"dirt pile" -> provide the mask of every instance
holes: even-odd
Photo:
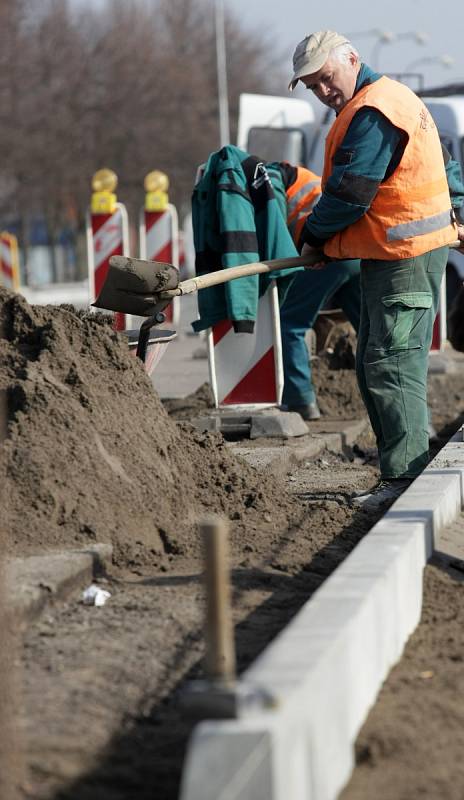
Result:
[[[162,402],[164,407],[168,414],[178,420],[191,420],[208,412],[208,410],[214,408],[214,396],[210,384],[206,382],[201,385],[196,391],[183,398],[163,398]]]
[[[358,387],[354,365],[354,360],[351,349],[342,354],[342,348],[345,340],[340,340],[340,349],[332,353],[325,353],[313,360],[312,365],[313,378],[318,404],[323,415],[328,418],[341,419],[354,419],[366,417],[366,411]],[[346,367],[351,363],[351,357],[353,357],[353,366]]]
[[[7,397],[8,425],[2,449],[1,475],[6,501],[2,522],[7,553],[36,553],[44,549],[82,546],[94,541],[114,543],[116,564],[132,566],[150,563],[163,569],[177,556],[195,556],[200,550],[195,528],[198,517],[206,512],[222,513],[233,520],[233,539],[239,544],[245,529],[252,530],[257,523],[273,537],[286,529],[294,507],[271,476],[264,484],[260,475],[229,453],[220,436],[198,434],[189,426],[179,426],[166,414],[140,362],[130,354],[124,335],[112,331],[109,316],[77,313],[72,307],[31,307],[23,297],[0,290],[0,391]]]
[[[328,418],[341,419],[349,419],[362,418],[366,416],[366,410],[360,395],[356,377],[355,368],[356,335],[350,325],[346,331],[347,325],[338,325],[333,328],[330,341],[331,346],[319,352],[312,362],[313,378],[319,407],[323,415]]]

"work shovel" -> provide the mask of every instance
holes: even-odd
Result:
[[[141,324],[136,354],[144,362],[151,329],[165,320],[163,312],[175,297],[193,293],[201,289],[210,287],[248,276],[292,268],[299,268],[327,260],[321,253],[308,256],[291,257],[251,263],[219,270],[194,277],[183,281],[179,281],[179,272],[176,267],[168,263],[142,260],[124,256],[112,256],[109,261],[109,268],[103,285],[93,307],[149,318]]]
[[[124,256],[112,256],[109,261],[109,268],[101,291],[93,304],[95,307],[148,318],[141,325],[138,339],[136,355],[144,362],[151,329],[165,320],[163,312],[172,301],[174,297],[194,293],[200,290],[244,277],[292,268],[310,267],[321,262],[332,260],[320,252],[315,251],[309,255],[284,258],[246,264],[204,274],[179,282],[179,270],[173,265],[168,263],[142,260]],[[449,247],[458,248],[463,244],[457,240]]]

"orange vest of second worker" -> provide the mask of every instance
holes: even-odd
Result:
[[[392,260],[413,257],[449,244],[457,239],[456,229],[451,220],[451,205],[440,141],[433,119],[420,99],[405,85],[384,76],[360,90],[340,112],[327,136],[322,184],[323,189],[331,173],[335,155],[343,140],[352,119],[358,110],[366,106],[377,109],[396,127],[407,134],[408,141],[399,164],[390,177],[381,183],[368,211],[356,222],[329,239],[324,246],[325,254],[337,259],[352,258]]]
[[[287,225],[294,241],[297,247],[300,239],[301,232],[307,217],[311,212],[313,207],[317,202],[321,193],[321,178],[310,170],[304,167],[298,166],[297,173],[295,181],[286,188],[287,212]]]

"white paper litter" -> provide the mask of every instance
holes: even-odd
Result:
[[[110,592],[101,588],[97,584],[92,584],[82,592],[82,602],[86,605],[103,606],[106,602],[111,596]]]

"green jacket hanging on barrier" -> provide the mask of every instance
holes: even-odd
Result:
[[[259,159],[234,146],[229,145],[210,155],[203,174],[195,187],[192,200],[192,215],[197,275],[242,264],[298,255],[276,194],[265,167]],[[268,274],[244,278],[203,290],[198,294],[199,318],[192,326],[197,332],[226,319],[232,320],[236,332],[253,332],[259,298],[266,290],[272,280],[276,279],[281,303],[297,269],[286,269]],[[281,190],[285,198],[285,189],[282,182]]]

